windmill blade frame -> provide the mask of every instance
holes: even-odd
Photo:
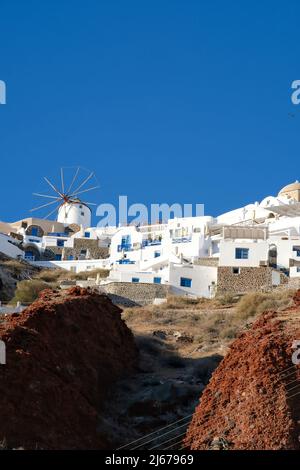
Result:
[[[34,196],[42,197],[46,198],[57,199],[57,197],[55,196],[47,195],[39,193],[33,193]]]
[[[51,183],[47,177],[44,177],[45,180],[50,186],[54,191],[62,197],[63,197],[63,196],[53,184]]]
[[[62,190],[62,194],[66,193],[65,192],[64,177],[63,168],[61,168],[61,180]]]
[[[46,204],[40,206],[36,208],[31,209],[30,212],[33,212],[39,210],[43,208],[51,205],[56,203],[61,199],[59,198],[58,198],[54,201],[52,201]]]
[[[79,192],[73,194],[69,197],[74,197],[87,192],[97,189],[99,189],[100,186],[94,186],[96,187],[92,187],[85,190],[83,190]]]
[[[59,204],[56,208],[44,217],[44,219],[48,219],[51,215],[57,211],[58,211],[61,206],[61,204]]]
[[[78,167],[73,178],[71,183],[68,189],[67,193],[69,194],[71,192],[71,188],[72,188],[77,178],[78,174],[80,170],[80,167]]]
[[[77,194],[79,190],[83,186],[94,176],[94,172],[91,172],[90,174],[80,185],[73,193],[73,194]]]
[[[60,176],[56,180],[56,184],[52,178],[45,176],[42,179],[48,184],[48,190],[33,193],[34,196],[45,199],[45,203],[37,206],[29,211],[32,212],[46,208],[57,203],[57,207],[46,215],[45,219],[49,217],[56,211],[59,211],[61,207],[68,204],[73,205],[83,204],[88,207],[91,206],[97,206],[97,204],[90,202],[85,202],[81,199],[80,195],[100,188],[99,184],[92,185],[91,187],[87,188],[84,186],[89,182],[99,183],[94,172],[78,166],[76,167],[60,167]],[[78,181],[76,190],[72,190],[77,180],[81,181],[79,185]],[[82,179],[82,175],[81,171],[86,173]],[[68,169],[74,172],[68,174]]]

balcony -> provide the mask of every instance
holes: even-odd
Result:
[[[150,240],[146,239],[148,240],[143,240],[142,243],[142,248],[145,248],[147,246],[154,246],[161,245],[161,240],[158,239],[154,240]]]
[[[60,237],[69,238],[69,234],[64,232],[49,232],[47,236],[54,237]]]
[[[135,264],[135,261],[134,261],[127,259],[121,259],[117,261],[116,260],[117,264],[127,265],[130,264]]]

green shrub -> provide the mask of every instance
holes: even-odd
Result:
[[[27,303],[31,303],[38,298],[39,293],[45,289],[49,288],[49,284],[43,281],[37,280],[26,280],[20,281],[17,285],[17,287],[14,298],[12,299],[12,303],[18,303],[16,302]]]

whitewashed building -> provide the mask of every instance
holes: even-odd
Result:
[[[57,221],[29,218],[10,224],[0,222],[0,251],[13,258],[22,257],[32,263],[45,267],[58,267],[76,272],[105,268],[110,271],[108,279],[102,282],[126,283],[163,284],[168,285],[175,294],[209,297],[213,297],[218,290],[225,291],[232,289],[238,291],[249,290],[255,278],[254,288],[271,288],[283,283],[288,283],[290,278],[300,278],[300,183],[296,182],[282,189],[277,196],[268,196],[262,200],[214,217],[210,216],[178,218],[171,219],[166,223],[145,226],[91,227],[91,210],[87,205],[77,200],[75,204],[68,202],[59,209]]]

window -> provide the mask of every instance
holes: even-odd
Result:
[[[293,246],[293,251],[297,252],[296,253],[296,256],[299,257],[300,257],[300,246]]]
[[[31,231],[31,235],[37,237],[38,235],[38,228],[36,227],[32,227]]]
[[[90,238],[90,234],[91,236],[90,232],[85,232],[85,236],[84,234],[85,238]]]
[[[161,284],[161,277],[154,277],[153,280],[154,283],[157,284]]]
[[[131,239],[130,235],[124,235],[126,236],[122,236],[121,243],[121,245],[127,245],[131,243]]]
[[[74,256],[73,255],[69,255],[68,257],[68,261],[69,259],[70,261],[74,260]]]
[[[297,273],[300,273],[300,267],[298,265],[297,268]]]
[[[232,273],[238,275],[240,274],[240,269],[237,267],[233,267],[232,269]]]
[[[154,254],[154,258],[160,257],[161,256],[161,252],[159,251],[155,251]]]
[[[84,212],[81,212],[81,216],[84,216],[85,215]]]
[[[249,257],[249,249],[247,248],[236,248],[235,253],[235,258],[238,259],[248,259]]]
[[[80,252],[81,255],[86,255],[87,253],[87,249],[82,249]]]
[[[55,257],[56,262],[57,261],[61,261],[62,259],[62,255],[60,254],[56,254]]]
[[[118,245],[118,252],[123,251],[131,251],[132,249],[131,240],[131,236],[129,235],[124,235],[126,236],[122,236],[121,241],[121,245]]]
[[[182,287],[186,287],[190,288],[192,284],[192,279],[188,278],[181,277],[180,280],[180,286]]]
[[[139,283],[140,281],[140,279],[136,277],[132,277],[132,283]]]
[[[60,247],[64,247],[64,245],[65,241],[63,240],[57,240],[57,246]]]

